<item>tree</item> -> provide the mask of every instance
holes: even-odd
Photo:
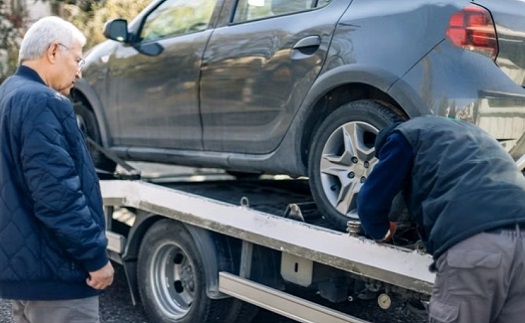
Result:
[[[60,16],[76,25],[84,34],[87,39],[86,50],[105,39],[102,33],[105,22],[111,19],[118,18],[124,18],[130,20],[138,14],[151,0],[31,0],[36,1],[48,2],[51,7],[52,14]],[[24,32],[27,27],[27,13],[25,9],[25,4],[28,0],[0,0],[0,84],[4,80],[16,70],[18,57],[18,49]]]
[[[25,20],[27,15],[19,0],[0,0],[0,84],[4,81],[6,77],[12,74],[16,68],[18,56],[18,49],[21,38]]]
[[[109,20],[117,18],[123,18],[129,21],[137,15],[152,0],[107,0],[103,1],[91,0],[76,0],[77,4],[64,4],[63,11],[64,18],[68,20],[78,27],[87,36],[87,43],[84,49],[88,49],[97,44],[105,40],[102,32],[105,23]]]

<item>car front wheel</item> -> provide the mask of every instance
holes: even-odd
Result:
[[[78,101],[74,103],[74,109],[78,126],[85,136],[91,139],[100,145],[101,143],[101,138],[100,133],[95,115],[82,101]],[[99,150],[88,142],[86,142],[87,145],[94,164],[97,169],[111,173],[115,171],[116,167],[116,163],[108,158]]]
[[[332,112],[320,125],[315,132],[310,149],[308,168],[310,186],[314,200],[326,219],[333,224],[336,229],[344,231],[347,227],[348,220],[357,219],[356,202],[358,192],[378,161],[375,155],[374,142],[379,130],[397,121],[401,121],[400,117],[385,105],[373,100],[360,100],[345,104]]]

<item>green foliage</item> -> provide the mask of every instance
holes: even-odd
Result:
[[[54,6],[58,5],[59,7],[64,4],[73,5],[77,7],[81,10],[86,12],[94,10],[93,9],[94,4],[100,3],[104,0],[41,0],[39,1],[46,2],[47,2]]]
[[[84,33],[87,38],[86,50],[105,40],[105,38],[102,33],[104,25],[108,20],[119,18],[123,18],[129,21],[137,15],[151,0],[107,0],[103,2],[91,1],[88,11],[82,10],[79,6],[72,4],[65,4],[63,12],[64,18],[68,20],[78,27]]]
[[[21,35],[26,15],[26,12],[21,8],[14,8],[10,6],[10,3],[4,0],[0,0],[0,83],[2,83],[5,78],[12,74],[16,68],[18,55],[18,46],[21,39]]]
[[[34,1],[48,2],[51,6],[53,14],[61,16],[75,25],[83,32],[87,39],[87,43],[84,49],[87,50],[96,44],[105,40],[102,33],[104,25],[108,20],[116,18],[124,18],[130,20],[136,16],[151,0],[37,0]],[[22,6],[14,9],[11,5],[12,1],[6,0],[0,0],[0,83],[17,69],[18,51],[19,45],[26,27],[25,23],[27,15]]]

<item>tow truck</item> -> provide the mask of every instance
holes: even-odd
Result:
[[[307,180],[276,177],[240,180],[206,173],[174,174],[166,176],[146,176],[110,152],[97,146],[121,166],[121,171],[114,174],[99,173],[106,218],[109,256],[112,260],[123,266],[134,305],[141,301],[151,321],[185,323],[207,322],[248,323],[253,319],[259,307],[300,322],[324,323],[367,322],[336,304],[375,299],[380,308],[387,311],[397,302],[408,302],[416,310],[424,313],[432,288],[435,276],[428,270],[433,258],[423,250],[413,227],[401,223],[391,244],[378,243],[358,235],[358,222],[349,221],[347,233],[335,230],[317,209],[312,201]],[[525,156],[522,148],[510,151],[521,171],[525,170]],[[525,143],[525,134],[515,147]]]
[[[200,181],[202,175],[190,175],[183,178],[100,180],[107,219],[108,252],[112,260],[122,265],[125,271],[134,304],[141,300],[148,315],[156,322],[249,322],[256,312],[251,304],[277,313],[300,322],[366,322],[361,319],[339,310],[287,292],[286,285],[312,290],[322,298],[334,303],[376,298],[379,306],[386,310],[390,308],[396,295],[411,299],[426,300],[431,292],[434,276],[428,269],[433,259],[418,248],[378,243],[350,233],[356,229],[349,226],[350,234],[332,229],[318,212],[310,198],[306,179],[231,180],[225,179]]]

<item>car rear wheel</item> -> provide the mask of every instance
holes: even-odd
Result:
[[[74,109],[78,126],[85,136],[91,139],[100,145],[101,143],[101,138],[96,118],[93,112],[80,101],[74,102]],[[101,152],[88,142],[87,145],[95,166],[97,169],[111,173],[115,171],[116,167],[116,163],[109,159]]]
[[[348,220],[357,219],[356,206],[357,193],[377,162],[374,146],[375,139],[380,129],[402,119],[386,106],[376,101],[368,100],[361,100],[348,103],[338,108],[327,117],[316,130],[310,148],[308,168],[310,186],[314,200],[325,217],[339,230],[346,230]]]

